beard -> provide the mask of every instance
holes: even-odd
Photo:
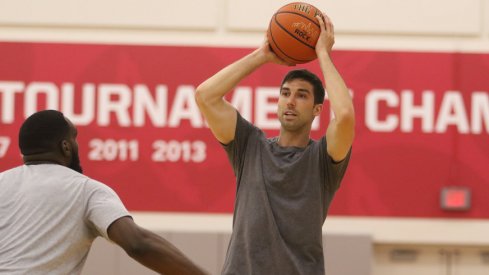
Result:
[[[81,166],[78,152],[74,152],[72,155],[72,157],[70,165],[68,166],[69,168],[82,174],[83,174],[83,170]]]

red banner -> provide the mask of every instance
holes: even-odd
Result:
[[[25,118],[33,112],[47,108],[60,110],[76,124],[79,130],[80,157],[86,174],[114,188],[130,210],[153,211],[232,212],[235,192],[234,176],[223,149],[211,134],[195,104],[193,96],[196,86],[226,65],[249,53],[252,49],[226,48],[106,45],[23,43],[0,43],[0,171],[19,165],[21,161],[17,143],[18,129]],[[356,136],[351,162],[343,183],[333,202],[330,213],[337,215],[489,218],[489,54],[350,51],[334,51],[333,58],[353,94],[357,118]],[[284,74],[291,68],[267,64],[244,80],[228,98],[244,116],[272,136],[277,135],[279,125],[274,114],[279,85]],[[443,186],[461,186],[470,188],[472,207],[462,212],[446,212],[440,209],[440,193]],[[312,138],[319,138],[325,131],[330,117],[329,108],[325,108],[312,133]],[[317,62],[301,66],[320,74]]]

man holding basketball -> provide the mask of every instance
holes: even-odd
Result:
[[[178,249],[156,234],[138,226],[133,220],[115,192],[104,184],[83,175],[78,155],[77,131],[73,124],[60,112],[52,110],[44,110],[31,115],[22,125],[19,134],[19,146],[23,155],[24,165],[0,173],[0,274],[80,274],[93,241],[98,235],[114,242],[126,251],[129,256],[149,268],[160,273],[180,275],[205,274],[202,270],[182,254]]]
[[[322,19],[318,16],[321,32],[315,49],[326,84],[330,105],[336,117],[329,124],[324,137],[317,141],[310,139],[311,126],[314,118],[320,114],[324,97],[324,89],[318,77],[305,70],[290,71],[285,77],[281,86],[277,114],[281,124],[279,137],[266,138],[263,132],[244,119],[224,98],[241,80],[266,63],[286,64],[271,51],[267,42],[253,52],[223,69],[200,85],[196,92],[196,100],[213,134],[226,150],[237,179],[237,189],[232,234],[222,274],[324,274],[324,263],[322,241],[322,226],[325,220],[328,208],[348,165],[355,124],[353,104],[346,85],[335,68],[330,56],[334,40],[333,25],[327,16]]]

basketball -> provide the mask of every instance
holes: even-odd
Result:
[[[289,63],[296,64],[308,63],[316,58],[315,46],[321,31],[316,15],[322,16],[321,11],[312,5],[307,3],[299,2],[294,2],[281,7],[272,17],[267,32],[267,38],[273,52],[280,58]]]

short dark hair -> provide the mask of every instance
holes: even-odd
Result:
[[[55,151],[57,147],[63,139],[67,138],[70,127],[64,116],[61,112],[53,110],[43,110],[45,111],[40,111],[33,114],[25,120],[20,129],[19,134],[19,146],[20,150],[23,155],[29,155]]]
[[[314,98],[314,104],[322,104],[324,100],[325,94],[325,92],[323,84],[321,80],[316,75],[309,71],[305,69],[296,69],[298,70],[293,70],[287,73],[283,80],[281,84],[281,88],[286,82],[296,79],[300,79],[304,80],[308,82],[313,86]]]

